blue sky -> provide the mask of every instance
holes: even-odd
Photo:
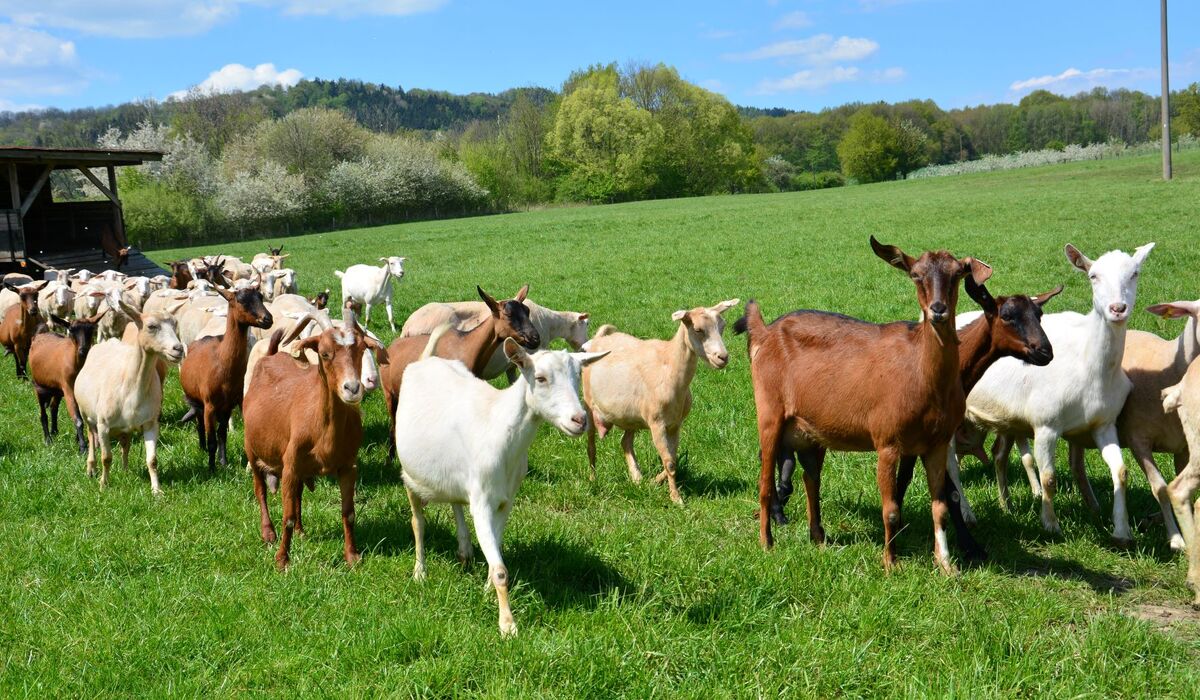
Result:
[[[744,105],[815,109],[847,102],[931,98],[944,107],[1017,100],[1038,86],[1066,94],[1100,85],[1158,91],[1158,3],[1147,0],[1056,1],[868,0],[727,0],[723,2],[632,2],[612,0],[603,3],[442,0],[135,0],[0,0],[0,109],[95,106],[145,98],[161,99],[195,85],[218,90],[249,88],[265,82],[293,83],[302,77],[353,78],[413,88],[493,92],[516,86],[558,87],[571,70],[596,62],[660,61],[676,66],[683,76]],[[1171,11],[1172,88],[1200,80],[1200,2],[1173,0]]]

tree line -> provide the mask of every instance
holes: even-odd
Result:
[[[557,91],[524,87],[495,94],[457,95],[346,80],[305,80],[290,88],[274,86],[234,94],[189,94],[186,98],[130,103],[113,107],[0,114],[0,143],[62,147],[121,146],[161,149],[169,155],[162,163],[129,170],[121,176],[131,237],[146,244],[208,237],[270,233],[509,209],[551,202],[607,202],[711,194],[809,189],[898,178],[928,165],[957,163],[991,155],[1064,148],[1068,144],[1148,142],[1160,137],[1159,99],[1138,91],[1098,89],[1068,97],[1037,90],[1018,102],[944,110],[931,100],[848,104],[815,112],[737,108],[724,98],[683,79],[674,68],[661,64],[606,64],[574,71]],[[1200,134],[1200,86],[1195,84],[1172,94],[1173,134]],[[88,196],[88,183],[57,174],[55,188],[61,197]]]

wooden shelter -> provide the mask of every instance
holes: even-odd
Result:
[[[94,272],[116,268],[118,261],[105,247],[128,247],[121,204],[118,197],[115,167],[161,160],[162,152],[100,149],[66,149],[31,147],[0,147],[0,269],[36,272],[49,268],[85,268]],[[107,200],[54,202],[49,182],[50,175],[53,170],[78,170],[105,196]],[[135,249],[131,248],[121,271],[134,275],[166,274],[163,270]],[[106,183],[92,172],[93,167],[106,169]]]

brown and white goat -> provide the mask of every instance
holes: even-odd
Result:
[[[361,559],[354,542],[354,491],[357,474],[356,460],[363,434],[360,404],[365,391],[359,375],[363,354],[372,347],[383,365],[387,362],[386,352],[380,344],[366,336],[351,315],[346,328],[333,328],[299,342],[296,352],[315,351],[320,361],[315,365],[299,362],[289,356],[274,352],[284,339],[280,330],[270,339],[272,353],[259,363],[243,403],[245,450],[252,473],[256,498],[260,507],[260,531],[264,542],[275,543],[276,533],[266,502],[266,475],[280,478],[284,528],[275,560],[280,570],[288,566],[291,540],[300,523],[302,485],[320,475],[336,476],[340,483],[345,560],[352,565]]]
[[[943,525],[948,511],[943,489],[948,446],[963,417],[966,405],[959,370],[959,340],[953,323],[960,279],[971,274],[978,285],[990,277],[990,267],[971,258],[959,259],[945,251],[926,252],[917,258],[870,238],[875,255],[911,276],[924,317],[920,324],[901,322],[874,324],[834,313],[806,310],[791,312],[767,326],[755,301],[748,302],[745,316],[735,324],[735,332],[747,332],[761,452],[759,525],[761,546],[772,547],[771,514],[775,494],[774,473],[779,451],[795,451],[804,470],[810,538],[819,543],[825,540],[819,505],[820,474],[826,450],[878,452],[877,483],[881,494],[885,544],[883,563],[889,570],[896,562],[894,537],[901,518],[896,496],[896,468],[905,455],[921,455],[931,492],[935,561],[947,572],[953,572]]]
[[[273,323],[272,314],[264,305],[261,293],[254,289],[245,289],[235,293],[224,290],[218,291],[228,303],[224,336],[200,338],[189,345],[187,355],[180,367],[180,380],[186,400],[191,409],[185,419],[195,418],[200,448],[207,451],[210,472],[215,471],[218,458],[222,467],[227,465],[226,451],[228,422],[234,410],[242,404],[243,386],[249,352],[248,328],[269,328]]]
[[[467,332],[448,329],[436,345],[436,356],[446,359],[461,361],[473,375],[480,376],[495,353],[507,339],[511,338],[529,350],[537,350],[541,338],[530,321],[528,309],[523,303],[528,292],[528,285],[524,285],[512,299],[497,301],[477,286],[477,292],[488,307],[490,315],[486,321]],[[381,382],[388,409],[391,437],[387,464],[391,464],[394,453],[395,413],[405,368],[420,357],[430,338],[430,334],[395,338],[388,348],[389,364],[381,369]]]
[[[105,311],[92,317],[69,322],[56,315],[51,317],[52,322],[67,329],[68,333],[65,337],[46,331],[35,335],[30,348],[29,365],[30,376],[39,402],[40,420],[46,445],[51,444],[51,437],[58,434],[58,412],[60,401],[65,401],[69,415],[75,428],[76,441],[81,455],[86,448],[82,420],[79,414],[74,394],[75,379],[83,365],[96,338],[97,323]],[[47,406],[52,418],[52,427],[47,423]]]
[[[39,312],[39,292],[47,282],[43,281],[18,287],[5,283],[6,288],[18,295],[19,302],[6,310],[0,323],[0,343],[8,353],[13,355],[16,365],[16,377],[27,378],[27,362],[31,344],[40,323]]]
[[[108,261],[114,263],[118,271],[127,263],[130,250],[128,243],[118,236],[110,224],[104,224],[101,228],[100,245]]]

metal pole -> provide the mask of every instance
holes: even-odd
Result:
[[[1161,88],[1162,136],[1163,176],[1164,180],[1171,180],[1172,174],[1170,131],[1169,91],[1168,61],[1167,0],[1161,0],[1161,76],[1162,84]]]

